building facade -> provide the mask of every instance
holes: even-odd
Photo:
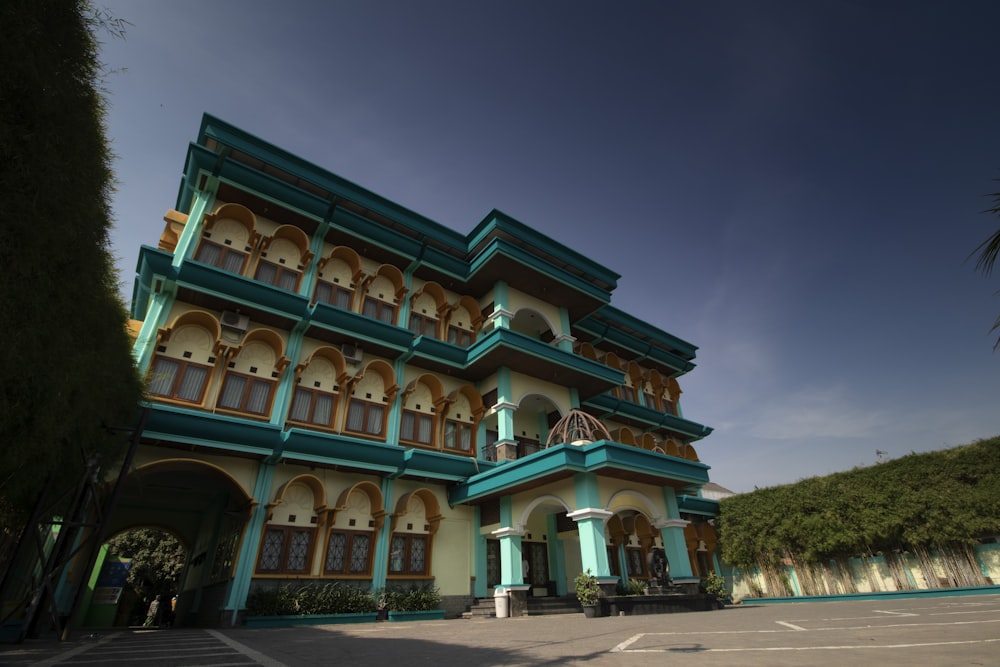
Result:
[[[419,583],[436,585],[452,614],[499,586],[533,596],[568,594],[576,574],[589,568],[606,582],[646,577],[646,555],[654,547],[665,550],[675,580],[696,580],[714,567],[716,501],[699,493],[710,477],[694,446],[712,430],[682,416],[679,378],[694,367],[696,347],[610,305],[618,274],[494,209],[466,235],[446,228],[219,120],[205,115],[197,140],[189,146],[176,206],[168,212],[159,245],[141,248],[132,306],[136,358],[147,377],[149,406],[139,447],[115,514],[113,531],[149,525],[170,529],[189,549],[177,614],[196,624],[237,623],[251,589],[295,580],[347,581],[375,590]],[[609,437],[571,442],[552,441],[553,426],[575,410],[601,419]]]

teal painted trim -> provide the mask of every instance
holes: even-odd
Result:
[[[580,404],[579,390],[575,387],[569,387],[569,393],[570,409],[579,409],[581,402]]]
[[[146,437],[222,450],[237,451],[266,456],[282,446],[282,434],[280,429],[272,424],[216,414],[198,409],[190,409],[159,403],[149,403],[150,410],[144,431]]]
[[[221,158],[219,154],[204,147],[196,144],[189,144],[183,169],[184,174],[180,184],[174,208],[183,213],[189,213],[199,185],[200,175],[204,174],[209,177],[216,172]]]
[[[583,405],[594,409],[603,414],[628,416],[626,417],[646,424],[648,428],[660,428],[672,430],[688,436],[694,441],[699,440],[711,434],[714,429],[710,427],[628,401],[619,399],[612,395],[607,393],[593,396],[583,401]]]
[[[456,370],[464,369],[467,365],[468,349],[451,343],[427,336],[421,335],[413,340],[412,351],[417,358],[428,362],[435,366]]]
[[[878,592],[817,596],[792,596],[761,598],[746,598],[742,601],[747,604],[772,604],[814,602],[831,602],[921,598],[962,597],[977,595],[1000,595],[1000,586],[978,586],[976,587],[965,587],[896,591],[882,591]]]
[[[393,622],[422,621],[433,620],[443,620],[445,617],[445,610],[440,609],[436,610],[406,611],[396,611],[390,610],[388,613],[388,621]]]
[[[487,557],[487,538],[482,533],[482,527],[481,506],[473,506],[473,529],[472,533],[473,559],[472,567],[474,580],[473,589],[473,595],[478,598],[483,598],[487,596],[487,573],[486,569]]]
[[[527,250],[504,239],[491,239],[487,246],[470,260],[469,280],[473,279],[479,271],[485,271],[491,263],[499,258],[504,257],[537,271],[554,282],[559,283],[590,297],[604,306],[610,301],[610,291],[598,287],[577,275],[566,270],[544,258],[535,255]]]
[[[605,284],[605,290],[609,292],[615,288],[620,275],[591,259],[544,235],[537,230],[494,208],[472,231],[468,237],[468,246],[471,250],[491,241],[492,236],[503,234],[522,241],[525,245],[534,249],[543,254],[554,258],[560,263],[583,271],[595,280]]]
[[[690,495],[681,495],[678,499],[679,510],[686,513],[714,516],[719,516],[719,501]]]
[[[395,351],[398,355],[410,350],[413,339],[413,333],[406,329],[394,325],[325,303],[316,303],[312,313],[311,325],[348,335],[363,345],[368,344],[387,351]],[[395,356],[390,353],[383,356]]]
[[[226,146],[230,146],[305,180],[320,188],[328,190],[333,194],[361,204],[367,208],[391,218],[398,219],[412,229],[449,245],[461,247],[466,239],[462,235],[367,190],[347,180],[335,175],[211,115],[204,114],[197,143],[205,144],[207,139],[211,138]]]
[[[504,280],[499,280],[494,283],[493,296],[494,312],[510,312],[509,305],[509,286]],[[507,329],[510,325],[510,315],[501,314],[494,319],[494,327]]]
[[[133,319],[142,320],[146,317],[148,302],[152,295],[155,280],[163,280],[165,288],[173,281],[176,275],[176,271],[172,266],[172,255],[156,248],[144,245],[140,249],[136,270],[137,274],[133,290],[133,299],[130,314]]]
[[[377,592],[386,589],[389,555],[389,543],[392,527],[391,517],[393,510],[395,483],[395,477],[383,477],[380,481],[380,488],[383,498],[383,509],[387,514],[377,536],[373,560],[372,592]]]
[[[250,308],[286,316],[290,315],[301,319],[309,316],[309,301],[307,297],[249,278],[192,260],[188,260],[182,264],[178,272],[178,283],[189,285],[204,293],[211,294],[231,303],[245,305]]]
[[[609,389],[624,382],[624,372],[548,344],[511,329],[495,328],[479,339],[468,348],[468,368],[482,367],[485,371],[493,361],[492,355],[503,353],[509,350],[516,350],[527,363],[532,363],[532,359],[559,366],[564,372],[583,376]],[[568,386],[572,386],[573,382],[563,382]]]
[[[360,612],[354,613],[303,615],[257,616],[246,617],[244,625],[248,628],[273,628],[320,625],[351,624],[377,622],[377,612]]]
[[[215,200],[215,188],[218,184],[210,181],[208,191],[194,190],[194,200],[188,215],[188,219],[181,231],[174,251],[173,264],[175,268],[180,266],[182,262],[191,256],[200,239],[204,214],[210,210]]]
[[[708,482],[708,465],[648,451],[637,447],[602,440],[582,446],[559,444],[542,450],[522,459],[511,461],[471,476],[464,482],[449,488],[449,503],[455,505],[502,493],[560,472],[583,472],[600,474],[601,470],[633,472],[662,479],[664,483],[704,484]]]
[[[257,556],[258,547],[268,511],[267,507],[276,466],[272,464],[262,463],[258,468],[253,491],[254,505],[244,533],[237,563],[224,607],[224,610],[232,610],[231,625],[237,625],[238,611],[245,607]]]
[[[647,347],[650,341],[662,344],[674,350],[676,357],[688,362],[695,358],[698,347],[693,344],[656,327],[649,323],[609,305],[602,308],[596,313],[576,322],[575,326],[593,334],[600,333],[605,337],[615,336],[617,341],[622,343],[631,340],[633,346],[626,346],[635,351],[640,351]]]
[[[405,450],[397,446],[374,440],[369,440],[336,434],[294,428],[286,430],[287,438],[283,455],[290,460],[340,465],[354,469],[364,469],[376,473],[393,474],[405,467]]]

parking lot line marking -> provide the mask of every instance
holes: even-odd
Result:
[[[701,653],[716,652],[768,652],[791,651],[839,650],[916,648],[938,646],[951,646],[1000,642],[1000,638],[991,639],[903,644],[871,645],[867,644],[855,645],[835,645],[800,647],[758,647],[736,648],[683,648],[685,647],[648,649],[637,648],[633,649],[620,649],[616,647],[610,652],[647,653],[660,653],[693,652]]]
[[[624,652],[631,645],[640,639],[646,633],[641,633],[635,635],[614,647],[609,652]]]
[[[102,637],[98,642],[83,644],[65,652],[59,654],[51,658],[35,663],[36,667],[48,667],[69,659],[87,651],[97,646],[101,646],[120,636],[122,632],[116,632],[109,635]]]
[[[806,631],[806,628],[787,622],[783,621],[775,621],[779,624],[797,631]]]
[[[245,645],[215,630],[207,629],[205,631],[220,641],[247,657],[253,660],[263,667],[288,667],[285,664],[273,659],[268,656]]]
[[[876,613],[893,615],[896,616],[916,616],[919,614],[907,612],[901,612],[889,610],[874,610]]]

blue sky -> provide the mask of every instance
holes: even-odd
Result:
[[[185,151],[206,111],[453,229],[466,233],[495,207],[623,274],[612,304],[698,346],[698,368],[681,378],[684,416],[716,428],[697,448],[714,481],[736,491],[747,491],[1000,434],[1000,353],[993,353],[990,326],[1000,307],[1000,279],[986,280],[966,258],[1000,223],[982,212],[1000,186],[999,2],[791,2],[616,2],[309,2],[116,0],[97,4],[130,23],[125,41],[103,37],[109,107],[107,121],[119,182],[113,243],[128,296],[140,243],[157,244],[165,210],[174,206]]]

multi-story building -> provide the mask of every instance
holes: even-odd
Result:
[[[252,588],[290,580],[348,580],[374,590],[417,582],[436,585],[452,614],[498,587],[535,596],[571,594],[574,575],[588,568],[608,582],[646,576],[646,555],[653,548],[664,548],[675,580],[692,580],[713,568],[717,503],[698,493],[710,477],[693,444],[712,430],[682,416],[679,377],[693,368],[696,347],[610,305],[618,274],[494,209],[466,235],[446,228],[213,117],[205,116],[196,143],[190,144],[175,208],[169,211],[158,247],[142,247],[133,300],[136,358],[148,378],[149,413],[112,530],[152,524],[175,532],[189,548],[179,613],[193,623],[235,623]],[[555,429],[557,422],[582,424],[593,416],[607,429],[593,434]]]

